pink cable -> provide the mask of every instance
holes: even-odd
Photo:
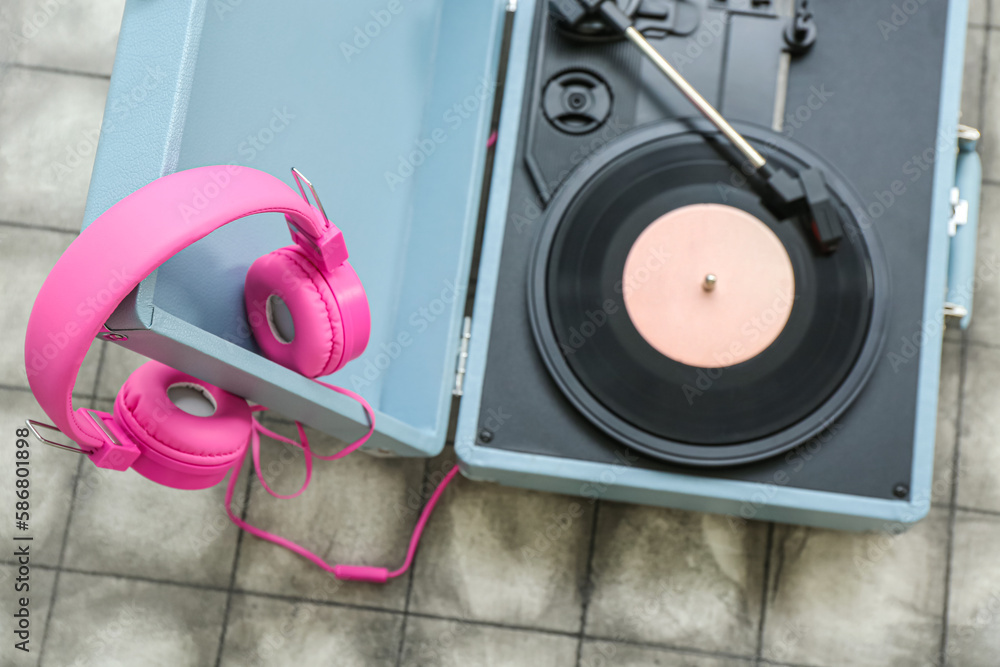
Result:
[[[388,577],[396,577],[402,575],[410,566],[415,555],[417,547],[423,531],[438,501],[446,488],[459,471],[457,464],[447,473],[430,498],[424,508],[415,526],[410,542],[404,563],[399,569],[389,573]]]
[[[251,430],[251,448],[254,467],[260,483],[271,496],[281,499],[294,499],[303,493],[310,483],[312,471],[312,459],[313,455],[309,448],[308,442],[304,440],[300,443],[285,437],[262,426],[254,417]],[[298,491],[292,494],[279,494],[272,490],[266,481],[261,470],[260,459],[260,433],[272,438],[303,449],[306,468],[306,478]]]
[[[331,461],[340,459],[355,451],[359,448],[367,441],[374,431],[375,418],[374,413],[369,403],[361,396],[350,390],[332,385],[319,380],[314,381],[332,390],[349,397],[361,404],[368,416],[369,422],[369,429],[362,437],[333,455],[324,456],[317,454],[313,454],[318,459]],[[300,437],[304,446],[308,448],[308,441],[303,428],[297,422]]]
[[[349,390],[333,386],[317,380],[320,384],[357,400],[364,408],[369,417],[370,425],[366,434],[337,453],[326,457],[316,455],[311,452],[302,424],[295,422],[302,442],[296,442],[267,429],[254,420],[251,437],[251,446],[255,468],[261,483],[272,496],[285,499],[297,497],[305,490],[311,478],[311,462],[312,456],[326,460],[337,460],[354,451],[366,442],[374,430],[374,412],[364,398]],[[309,560],[324,570],[333,573],[337,579],[381,583],[404,574],[411,565],[424,529],[434,508],[448,485],[460,471],[457,465],[448,473],[437,487],[425,506],[414,528],[403,565],[391,573],[387,568],[367,566],[331,565],[319,556],[290,540],[251,525],[233,513],[231,505],[237,479],[240,475],[246,458],[246,449],[233,467],[227,487],[224,504],[227,514],[233,523],[255,536],[283,547]],[[260,471],[259,454],[259,437],[260,433],[303,449],[306,458],[307,472],[306,479],[301,489],[293,495],[278,495],[266,483]],[[259,406],[255,411],[268,409]]]

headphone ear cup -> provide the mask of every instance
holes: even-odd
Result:
[[[248,403],[242,398],[156,361],[149,361],[131,374],[117,395],[114,410],[114,421],[133,441],[143,453],[131,467],[144,476],[167,486],[190,489],[210,487],[221,481],[248,446],[252,423],[252,414]],[[200,402],[201,411],[191,407],[183,409],[174,401],[185,395]]]
[[[250,328],[259,347],[269,359],[311,378],[329,375],[361,354],[368,342],[370,321],[367,299],[356,274],[347,262],[326,274],[297,246],[290,246],[265,255],[254,262],[246,276],[244,297]]]

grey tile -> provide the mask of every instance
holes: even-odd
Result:
[[[936,503],[950,503],[952,494],[952,482],[955,465],[954,458],[960,391],[961,357],[961,345],[946,342],[943,346],[936,429],[934,473],[932,488],[932,501]]]
[[[395,568],[402,564],[416,515],[406,510],[407,499],[420,488],[425,461],[417,459],[380,459],[357,453],[337,461],[315,460],[311,485],[301,497],[285,500],[270,497],[255,479],[252,483],[247,519],[251,524],[295,541],[333,564],[371,565]],[[348,602],[400,610],[404,609],[409,575],[393,579],[386,585],[339,581],[311,562],[269,542],[247,535],[242,541],[235,585],[241,590],[297,596],[316,600]],[[290,493],[299,488],[305,472],[300,450],[266,439],[261,446],[262,468],[269,483],[278,493]],[[308,428],[309,443],[317,453],[331,453],[344,445],[332,437]],[[294,426],[267,423],[286,436],[295,436]]]
[[[584,499],[503,487],[495,484],[472,482],[459,477],[443,497],[429,523],[416,562],[410,610],[428,614],[571,632],[579,632],[593,507]],[[440,473],[451,459],[451,453],[430,462],[431,475]]]
[[[638,646],[607,640],[586,640],[583,645],[581,653],[580,667],[604,667],[614,665],[627,665],[631,667],[749,667],[753,664],[752,660],[715,656]]]
[[[388,667],[395,664],[402,627],[403,615],[305,603],[296,603],[250,595],[235,594],[232,600],[221,662],[222,667],[280,667],[285,665],[293,667],[324,667],[335,664],[339,667]]]
[[[4,58],[18,63],[99,74],[110,75],[124,6],[124,0],[96,0],[84,3],[58,2],[45,2],[41,0],[13,0],[8,7],[8,12],[10,34],[5,41],[10,49]]]
[[[5,140],[0,146],[0,219],[78,231],[81,224],[108,85],[108,80],[16,68],[10,68],[0,86],[0,125],[4,130]]]
[[[56,597],[44,648],[44,664],[78,667],[110,667],[119,665],[133,667],[201,667],[214,664],[221,634],[226,600],[225,592],[198,590],[193,588],[108,577],[62,572],[58,583]]]
[[[972,25],[985,25],[987,22],[987,6],[990,0],[970,0],[968,14],[968,23]]]
[[[223,502],[227,480],[212,488],[203,490],[178,490],[159,485],[131,470],[122,472],[98,468],[88,462],[82,468],[66,547],[65,566],[87,571],[134,576],[225,588],[229,583],[234,562],[238,531],[226,515]],[[245,477],[238,481],[233,505],[241,506],[245,487]],[[110,412],[111,405],[103,402],[97,407]]]
[[[114,400],[122,386],[132,372],[149,360],[149,358],[139,354],[113,343],[108,343],[106,347],[105,355],[98,384],[97,394],[100,398]]]
[[[77,468],[81,461],[79,455],[46,446],[32,437],[28,437],[29,475],[28,480],[29,530],[17,534],[32,536],[31,547],[32,561],[37,564],[57,565],[71,506],[71,495]],[[0,459],[0,507],[12,514],[0,524],[0,535],[6,544],[10,544],[11,533],[15,532],[13,525],[15,502],[24,502],[15,497],[15,451],[16,429],[23,428],[25,418],[45,418],[32,395],[25,391],[0,390],[0,401],[4,408],[0,412],[0,445],[5,453]]]
[[[972,318],[968,333],[969,340],[989,343],[1000,344],[1000,186],[983,184],[978,234],[976,264],[974,280],[974,297]]]
[[[12,619],[15,613],[21,613],[20,598],[27,598],[27,617],[28,627],[23,631],[12,625],[0,647],[0,663],[8,667],[25,667],[37,665],[45,633],[55,577],[55,571],[50,569],[41,569],[34,565],[38,562],[33,560],[29,571],[26,575],[13,565],[0,565],[0,590],[4,591],[3,613],[7,619]],[[8,634],[15,630],[28,632],[25,647],[27,651],[16,648],[15,644],[25,641],[24,637]],[[15,589],[15,585],[28,588]]]
[[[0,344],[0,384],[28,387],[24,353],[25,334],[30,313],[37,295],[45,279],[59,257],[72,241],[73,235],[45,230],[36,230],[0,225],[0,262],[6,269],[0,273],[0,292],[6,296],[4,306],[0,311],[0,326],[8,333]],[[98,347],[103,343],[95,340],[78,377],[75,391],[89,396],[93,389],[98,357]],[[4,178],[4,169],[0,167],[0,183]],[[5,150],[0,143],[0,155]]]
[[[997,407],[1000,403],[1000,383],[996,382],[1000,374],[1000,349],[973,345],[968,350],[968,362],[961,429],[960,466],[962,473],[958,483],[957,500],[959,506],[1000,511],[1000,486],[996,483],[1000,475],[1000,448],[997,441],[997,433],[1000,428],[1000,412]]]
[[[970,27],[967,32],[961,104],[961,123],[978,128],[980,124],[980,103],[982,91],[982,78],[984,50],[987,36],[986,28],[974,28]]]
[[[902,524],[889,524],[879,532],[851,533],[785,526],[775,526],[767,610],[761,655],[767,660],[820,666],[887,667],[936,664],[942,634],[947,535],[947,511],[933,509],[928,517],[901,535]]]
[[[409,617],[406,629],[406,637],[400,667],[464,667],[472,665],[479,667],[520,667],[524,665],[535,667],[575,667],[578,640],[574,637],[485,626],[459,620],[449,621],[416,617]]]
[[[586,622],[587,635],[665,644],[675,647],[749,655],[755,650],[760,614],[767,526],[756,522],[735,522],[726,517],[650,507],[605,503],[600,506],[591,580],[592,589]]]
[[[998,153],[998,141],[1000,141],[1000,118],[995,114],[987,113],[980,121],[980,126],[983,136],[979,149],[983,159],[983,177],[994,181],[1000,179],[1000,153]],[[986,109],[995,109],[1000,101],[1000,68],[993,62],[1000,54],[1000,33],[991,29],[986,35],[986,62],[990,63],[985,80],[985,87],[981,93],[984,99],[984,105]]]
[[[1000,549],[1000,516],[971,513],[959,510],[956,515],[953,548],[947,653],[947,665],[984,665],[996,663],[996,657],[1000,652],[1000,560],[996,557]]]

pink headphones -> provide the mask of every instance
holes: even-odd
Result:
[[[61,432],[78,443],[97,466],[121,470],[131,467],[149,479],[171,487],[189,489],[209,487],[221,481],[248,444],[253,420],[246,400],[160,363],[148,362],[129,377],[118,394],[113,414],[72,407],[72,389],[89,345],[121,300],[155,269],[177,252],[227,223],[262,212],[283,212],[295,244],[261,257],[249,268],[245,284],[245,303],[254,338],[267,357],[310,378],[330,374],[364,351],[371,331],[367,297],[350,263],[342,234],[321,209],[310,205],[296,170],[299,194],[271,175],[245,167],[217,166],[192,169],[160,178],[118,202],[79,235],[51,270],[36,300],[27,327],[25,358],[29,383],[36,399]],[[210,417],[194,416],[177,407],[167,393],[178,387],[197,390],[216,407]],[[291,317],[282,324],[278,309]]]
[[[369,431],[333,456],[313,455],[301,424],[297,442],[262,427],[252,415],[264,406],[251,407],[243,398],[160,363],[149,361],[129,376],[116,398],[113,414],[72,406],[72,389],[92,338],[99,334],[119,303],[145,278],[177,252],[229,222],[263,212],[283,212],[295,244],[256,259],[246,275],[244,294],[248,319],[257,344],[268,358],[313,379],[335,372],[363,352],[368,342],[371,323],[367,297],[348,257],[342,234],[328,219],[310,182],[293,168],[298,194],[277,178],[256,170],[231,165],[197,168],[162,177],[118,202],[78,236],[53,268],[38,295],[28,322],[25,353],[28,380],[34,395],[55,426],[28,421],[37,436],[48,444],[85,453],[97,466],[119,470],[131,468],[151,480],[174,488],[199,489],[216,485],[232,470],[224,504],[232,521],[252,534],[294,551],[340,578],[382,583],[405,572],[411,564],[422,530],[442,493],[459,469],[452,469],[433,493],[417,522],[403,566],[396,570],[369,566],[329,565],[319,556],[290,541],[247,524],[230,509],[235,482],[249,449],[265,490],[281,499],[299,496],[310,482],[313,458],[336,460],[358,449],[374,431],[374,413],[363,398],[346,389],[315,381],[360,402],[370,418]],[[259,472],[260,434],[303,448],[307,479],[298,493],[286,496],[275,495]],[[170,395],[173,390],[196,391],[212,405],[212,413],[201,417],[177,406]],[[34,429],[40,426],[60,431],[81,445],[80,450],[44,438]],[[316,206],[311,206],[301,181],[310,187]],[[105,339],[121,335],[107,330]]]

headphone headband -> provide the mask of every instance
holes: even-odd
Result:
[[[113,205],[76,238],[50,272],[37,297],[28,322],[25,345],[25,361],[29,385],[41,407],[66,436],[97,451],[115,449],[114,439],[82,409],[74,411],[71,392],[90,345],[121,301],[144,279],[177,252],[230,222],[259,213],[283,212],[293,238],[317,263],[330,271],[348,258],[341,231],[306,199],[278,178],[255,169],[233,165],[219,165],[185,170],[157,179]]]

